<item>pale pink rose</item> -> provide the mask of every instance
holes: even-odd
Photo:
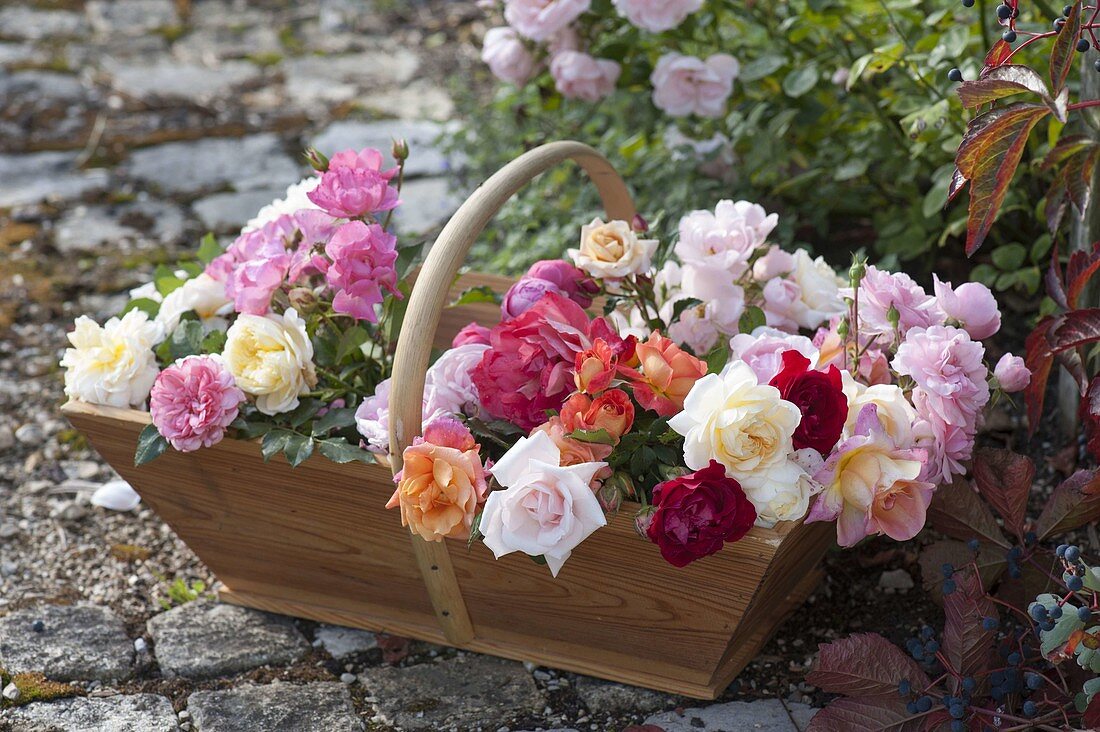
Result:
[[[934,289],[937,306],[947,319],[955,321],[959,324],[976,340],[983,340],[993,335],[1000,329],[1001,315],[993,294],[984,284],[973,282],[965,283],[957,288],[952,288],[951,283],[943,283],[934,274]]]
[[[453,348],[468,344],[474,343],[488,345],[490,344],[490,329],[476,322],[471,322],[462,328],[453,338],[452,343]]]
[[[391,379],[385,379],[376,386],[375,393],[363,401],[356,410],[355,416],[357,429],[364,439],[364,447],[374,453],[389,454],[389,402],[391,390]],[[425,429],[439,419],[449,416],[448,412],[438,409],[429,411],[427,402],[421,419]]]
[[[226,428],[237,418],[240,404],[245,398],[244,392],[237,386],[233,377],[225,367],[219,355],[188,356],[166,368],[158,375],[150,393],[150,413],[157,430],[176,450],[187,452],[214,445],[223,439]]]
[[[292,261],[292,254],[287,248],[297,236],[298,224],[293,216],[282,215],[258,228],[242,234],[231,244],[224,254],[214,259],[204,271],[213,278],[224,283],[226,297],[234,301],[234,310],[239,313],[262,315],[268,312],[272,295],[286,280]]]
[[[880,334],[878,342],[888,345],[894,341],[894,328],[888,316],[891,306],[898,311],[899,323],[898,328],[903,337],[910,328],[924,328],[939,324],[941,317],[936,308],[935,299],[927,294],[921,286],[905,273],[891,273],[873,266],[867,266],[866,272],[860,284],[859,301],[859,325],[861,333]],[[853,297],[851,287],[840,289],[844,297]]]
[[[515,30],[509,27],[491,28],[485,35],[481,57],[496,77],[505,82],[520,86],[524,85],[532,76],[536,63],[534,58]]]
[[[608,465],[604,462],[589,462],[563,466],[562,453],[547,433],[535,430],[530,437],[521,438],[491,469],[493,476],[505,489],[491,492],[486,501],[480,525],[484,542],[498,558],[515,551],[543,557],[552,574],[556,576],[574,549],[593,532],[606,524],[606,518],[597,498],[590,486],[596,475]]]
[[[680,238],[675,247],[676,254],[684,264],[692,264],[724,270],[736,278],[748,269],[748,261],[755,251],[762,246],[779,220],[776,214],[769,215],[761,206],[745,201],[722,200],[718,203],[714,212],[703,210],[694,211],[683,217],[679,224]]]
[[[564,51],[576,51],[581,50],[581,39],[574,27],[566,27],[552,36],[546,43],[546,49],[549,56],[553,56]]]
[[[669,326],[668,334],[671,339],[679,344],[688,346],[697,355],[707,354],[717,343],[720,335],[716,326],[707,318],[705,305],[698,305],[684,310],[676,321]]]
[[[790,332],[797,332],[799,327],[795,317],[802,303],[801,299],[802,293],[801,288],[793,280],[782,278],[774,278],[765,284],[762,292],[764,300],[762,307],[766,318],[766,325]]]
[[[745,308],[745,294],[743,289],[728,272],[716,268],[693,265],[685,265],[682,269],[682,294],[702,301],[705,306],[705,316],[720,333],[731,335],[739,332],[739,322]]]
[[[791,334],[768,326],[760,326],[749,334],[743,333],[735,335],[730,341],[730,360],[740,360],[745,362],[755,373],[760,384],[769,384],[782,367],[782,354],[790,350],[798,351],[810,361],[809,369],[819,368],[819,352],[810,339],[804,336]]]
[[[1007,352],[1000,359],[994,368],[994,375],[1002,390],[1009,393],[1021,391],[1029,385],[1031,378],[1031,371],[1026,367],[1024,359]]]
[[[929,328],[913,328],[908,331],[892,362],[895,372],[910,377],[915,381],[914,402],[918,392],[927,396],[928,412],[937,414],[947,424],[958,427],[973,425],[976,416],[989,400],[988,371],[983,362],[984,348],[980,342],[972,341],[966,332],[952,326],[933,326]]]
[[[599,101],[613,92],[622,69],[617,62],[595,58],[585,53],[577,51],[564,51],[555,55],[550,62],[550,68],[557,90],[566,98],[594,102]]]
[[[479,363],[488,345],[471,343],[453,348],[444,352],[429,369],[426,376],[425,387],[426,412],[432,413],[437,411],[474,416],[478,413],[480,403],[477,390],[473,383],[470,373]]]
[[[523,36],[536,41],[546,41],[567,27],[590,7],[591,0],[505,0],[504,17],[508,24]]]
[[[644,30],[657,33],[676,28],[691,14],[699,10],[703,4],[703,0],[612,0],[619,14],[636,26]]]
[[[920,479],[942,484],[950,483],[954,476],[965,474],[966,470],[965,464],[972,456],[977,415],[975,415],[969,424],[960,426],[948,424],[930,405],[927,394],[917,390],[913,394],[914,407],[923,421],[922,429],[930,432],[930,439],[925,439],[923,445],[928,453],[928,461]]]
[[[753,278],[758,282],[764,282],[790,273],[795,267],[795,261],[794,256],[772,244],[765,255],[756,260],[753,266]]]
[[[720,117],[725,113],[727,101],[732,92],[733,81],[738,76],[739,66],[738,61],[728,54],[717,54],[710,56],[706,61],[674,52],[666,54],[659,59],[650,79],[654,87],[653,100],[657,107],[673,117],[681,117],[693,114],[704,117]]]

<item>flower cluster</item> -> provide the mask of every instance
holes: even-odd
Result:
[[[992,386],[982,340],[999,331],[1001,315],[984,285],[934,282],[934,297],[908,276],[856,262],[845,278],[803,249],[790,254],[768,243],[778,217],[747,201],[722,201],[713,209],[684,215],[672,258],[658,262],[659,242],[646,237],[644,221],[591,221],[565,261],[539,262],[501,297],[501,321],[491,328],[470,324],[429,371],[424,404],[425,437],[406,450],[406,460],[425,454],[436,426],[462,420],[485,447],[473,466],[493,476],[483,504],[459,490],[453,502],[435,488],[433,507],[456,517],[439,527],[417,517],[423,497],[400,488],[393,501],[412,530],[426,538],[443,539],[458,525],[479,527],[476,532],[498,557],[517,550],[545,561],[556,576],[568,555],[628,499],[642,503],[635,524],[670,563],[681,567],[741,538],[752,527],[799,520],[836,522],[838,542],[846,547],[877,533],[904,541],[921,531],[934,490],[964,472]],[[375,449],[385,449],[385,389],[361,407],[359,427]],[[1018,358],[1006,354],[995,369],[994,387],[1011,392],[1025,387],[1029,375]],[[450,461],[437,474],[452,475]]]
[[[484,37],[482,59],[500,80],[519,86],[524,85],[543,68],[548,69],[557,91],[567,98],[595,102],[614,92],[623,70],[620,60],[592,56],[583,40],[591,11],[591,0],[503,0],[503,17],[507,25],[490,29]],[[728,54],[718,53],[702,58],[669,51],[659,57],[650,77],[654,105],[673,117],[698,116],[712,119],[723,116],[740,68],[737,60]],[[613,0],[618,16],[642,33],[658,34],[675,29],[703,7],[703,0]]]
[[[133,291],[126,313],[101,327],[86,317],[78,319],[63,360],[68,398],[118,407],[149,408],[154,430],[146,439],[186,452],[218,443],[232,426],[250,436],[265,434],[265,455],[279,447],[293,463],[307,458],[315,446],[336,459],[369,459],[369,453],[359,450],[354,428],[354,407],[388,377],[395,335],[382,322],[402,294],[397,267],[397,239],[389,230],[390,215],[397,206],[407,148],[403,143],[394,146],[395,166],[387,168],[379,150],[343,151],[327,159],[315,151],[309,151],[317,172],[287,189],[286,197],[266,206],[224,250],[208,235],[194,260],[158,269],[152,282]],[[448,411],[459,411],[477,401],[471,387],[448,375],[440,380],[434,398]],[[457,351],[446,360],[454,362],[462,357]],[[139,449],[139,457],[159,452]]]

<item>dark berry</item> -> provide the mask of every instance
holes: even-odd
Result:
[[[942,593],[945,595],[949,595],[955,592],[956,588],[956,582],[952,579],[948,579],[943,582]]]
[[[965,707],[962,703],[957,702],[950,705],[948,709],[950,715],[955,719],[960,719],[964,717],[966,712]]]
[[[957,68],[951,68],[948,73],[948,79],[953,82],[961,82],[963,79],[961,71]]]
[[[917,708],[920,713],[928,712],[931,709],[933,701],[931,697],[926,695],[918,699],[916,703]]]
[[[1026,684],[1029,689],[1036,690],[1040,688],[1043,684],[1043,678],[1037,674],[1029,673],[1026,677]]]
[[[997,15],[999,19],[1005,20],[1012,16],[1012,10],[1009,6],[1001,4],[997,9]]]
[[[1080,591],[1083,587],[1083,581],[1081,577],[1075,575],[1068,578],[1066,582],[1066,586],[1073,592]]]
[[[999,687],[1004,685],[1005,679],[1005,675],[1003,671],[995,671],[990,674],[990,680],[991,684]]]
[[[1099,59],[1094,62],[1094,68],[1098,71],[1100,71],[1100,59]]]
[[[1038,710],[1037,705],[1032,700],[1026,700],[1022,706],[1022,710],[1025,717],[1033,717],[1037,714]]]
[[[938,642],[934,640],[927,642],[924,647],[925,652],[930,655],[934,655],[938,651],[940,647]]]
[[[1033,603],[1029,608],[1029,613],[1032,618],[1037,621],[1042,621],[1047,617],[1048,613],[1047,608],[1043,605],[1039,603]]]
[[[1016,41],[1017,35],[1015,31],[1010,29],[1005,31],[1002,35],[1002,39],[1007,43],[1012,43]]]
[[[1071,563],[1078,561],[1080,557],[1080,549],[1076,546],[1068,546],[1064,554],[1064,558]],[[1088,41],[1081,39],[1086,45],[1086,51],[1088,46]]]
[[[898,690],[900,695],[905,696],[909,695],[911,691],[911,682],[907,679],[902,679],[899,685]]]
[[[980,548],[980,541],[977,539],[972,539],[967,542],[967,546],[971,552],[978,552]]]
[[[1086,52],[1091,48],[1089,41],[1086,39],[1082,38],[1077,41],[1076,48],[1078,52]]]
[[[1061,558],[1064,557],[1065,553],[1069,546],[1065,544],[1061,544],[1056,547],[1055,553],[1057,557]]]
[[[40,633],[44,632],[45,628],[45,623],[41,620],[35,620],[32,624],[32,630],[36,633]]]
[[[962,679],[961,685],[965,692],[972,692],[976,689],[977,683],[974,677],[968,676]]]
[[[952,720],[951,727],[950,726],[951,732],[967,732],[968,726],[966,722],[960,719]]]
[[[1054,620],[1048,619],[1039,624],[1040,630],[1047,632],[1053,630],[1056,624]]]
[[[1059,605],[1054,605],[1049,611],[1049,617],[1056,620],[1060,618],[1063,613],[1063,608]]]
[[[944,577],[949,579],[954,575],[955,569],[953,565],[949,563],[944,563],[941,567],[941,571]]]
[[[1039,540],[1035,531],[1030,531],[1025,534],[1024,539],[1026,545],[1034,545]]]
[[[1053,21],[1054,30],[1059,33],[1060,31],[1067,21],[1063,18],[1058,18]]]
[[[1022,576],[1022,571],[1018,564],[1014,562],[1009,562],[1007,568],[1008,574],[1011,579],[1020,579]]]
[[[987,617],[982,620],[983,629],[987,631],[994,631],[998,628],[999,624],[998,619],[991,617]]]
[[[907,713],[910,715],[914,715],[918,713],[917,703],[913,702],[907,702],[906,707]]]
[[[962,5],[965,7],[969,8],[974,6],[975,2],[975,0],[962,0]]]
[[[934,638],[935,633],[934,629],[930,626],[922,626],[921,632],[921,636],[924,640],[928,640]]]
[[[1014,546],[1007,552],[1007,557],[1011,560],[1019,560],[1022,555],[1022,548],[1018,546]]]
[[[1063,16],[1067,16],[1067,18],[1072,11],[1074,5],[1065,5],[1062,12]]]
[[[1077,609],[1077,614],[1079,619],[1084,622],[1088,622],[1091,618],[1091,612],[1090,608],[1086,607],[1081,607]]]
[[[1021,655],[1017,652],[1013,652],[1008,656],[1006,660],[1009,665],[1016,666],[1020,664],[1022,660]]]

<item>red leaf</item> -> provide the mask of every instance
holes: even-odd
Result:
[[[1077,0],[1072,3],[1071,10],[1060,30],[1051,49],[1049,68],[1049,72],[1052,91],[1058,93],[1064,86],[1069,73],[1076,59],[1075,48],[1080,33],[1081,21],[1081,0]]]
[[[1061,270],[1059,248],[1056,238],[1051,246],[1051,259],[1050,264],[1045,274],[1045,283],[1049,296],[1064,310],[1069,308],[1066,298],[1064,283]]]
[[[1087,449],[1094,458],[1100,459],[1100,376],[1093,378],[1079,404],[1079,419],[1084,426],[1087,440],[1086,445]]]
[[[1006,64],[993,69],[976,80],[962,82],[957,89],[957,93],[964,106],[968,108],[976,108],[1015,94],[1029,92],[1040,96],[1048,105],[1053,103],[1044,81],[1039,74],[1027,66],[1012,64]]]
[[[863,633],[819,646],[819,652],[812,669],[807,676],[807,681],[829,693],[842,694],[849,696],[869,696],[896,693],[900,682],[907,678],[914,688],[925,688],[931,681],[912,658],[880,635],[872,633]]]
[[[952,174],[947,195],[947,203],[950,203],[963,189],[967,182],[966,176],[965,178],[957,167]]]
[[[1053,354],[1049,339],[1051,331],[1057,323],[1057,319],[1051,316],[1043,317],[1025,340],[1025,364],[1031,373],[1031,379],[1025,390],[1025,394],[1029,423],[1029,434],[1033,435],[1040,424],[1048,379],[1054,362]]]
[[[993,546],[986,542],[981,543],[977,557],[963,542],[952,540],[938,540],[922,548],[919,557],[919,562],[921,569],[922,584],[925,590],[937,604],[943,605],[942,586],[943,578],[941,572],[942,565],[948,563],[956,567],[963,567],[971,562],[976,562],[984,586],[993,586],[1004,572],[1007,566],[1006,555],[1002,548]]]
[[[1070,311],[1056,318],[1057,322],[1050,332],[1048,340],[1052,350],[1052,354],[1090,344],[1100,340],[1100,308],[1090,308]]]
[[[1013,46],[1003,40],[998,40],[987,54],[984,64],[986,70],[998,67],[1005,63],[1005,62],[1012,52]]]
[[[985,449],[978,452],[973,462],[972,471],[978,492],[997,512],[1004,519],[1006,527],[1019,537],[1023,537],[1027,501],[1035,477],[1035,466],[1029,458],[1007,450]]]
[[[1100,694],[1094,696],[1085,711],[1083,716],[1082,721],[1086,729],[1096,729],[1100,728]]]
[[[895,692],[892,696],[853,698],[848,697],[836,699],[812,718],[806,732],[918,732],[922,730],[925,714],[910,715],[905,708],[905,703]]]
[[[1078,250],[1072,253],[1066,267],[1065,280],[1067,289],[1066,300],[1068,309],[1076,308],[1078,298],[1092,276],[1100,266],[1100,254],[1095,243],[1092,251]],[[1091,162],[1095,167],[1095,156]],[[1089,174],[1091,179],[1091,168]]]
[[[943,635],[942,652],[953,670],[964,675],[981,677],[990,667],[993,649],[992,642],[996,634],[995,630],[985,630],[982,618],[998,616],[996,605],[982,591],[977,579],[972,571],[957,571],[954,576],[956,590],[944,597],[946,621]]]
[[[968,216],[966,254],[970,255],[980,247],[995,220],[1021,158],[1031,131],[1036,124],[1050,113],[1050,107],[1031,103],[1018,102],[986,112],[971,120],[956,155],[955,163],[962,176],[971,182],[970,200]]]
[[[1044,508],[1037,522],[1036,531],[1041,540],[1057,534],[1066,532],[1092,522],[1100,521],[1100,469],[1079,470],[1057,486]]]
[[[1058,171],[1047,193],[1044,214],[1049,228],[1052,233],[1056,231],[1066,207],[1066,201],[1072,202],[1080,218],[1089,205],[1091,194],[1093,172],[1096,166],[1098,149],[1094,146],[1086,146],[1069,156]],[[1082,251],[1074,254],[1084,254]]]
[[[928,521],[934,528],[950,537],[964,541],[977,537],[1007,549],[1009,545],[991,511],[967,482],[957,478],[952,484],[939,487],[936,491],[928,510]]]
[[[1060,138],[1057,144],[1046,155],[1041,165],[1041,170],[1046,171],[1060,164],[1070,157],[1087,148],[1095,146],[1094,142],[1088,137],[1084,135],[1067,135]]]

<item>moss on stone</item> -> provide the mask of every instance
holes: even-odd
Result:
[[[0,708],[11,706],[19,706],[39,701],[48,701],[82,695],[82,690],[74,686],[59,682],[51,681],[39,673],[22,673],[9,676],[0,670],[0,679],[5,687],[8,683],[14,683],[20,692],[19,698],[13,702],[6,699],[0,704]]]

